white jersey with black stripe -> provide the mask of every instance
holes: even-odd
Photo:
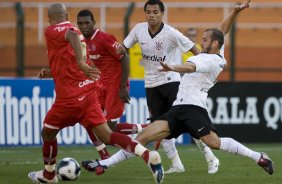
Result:
[[[180,81],[181,78],[179,73],[173,72],[161,72],[157,71],[161,68],[160,62],[167,63],[171,65],[175,65],[177,56],[176,48],[178,48],[184,53],[188,52],[194,45],[194,44],[190,39],[186,37],[180,32],[174,28],[164,23],[161,29],[154,35],[149,34],[149,26],[147,22],[143,22],[136,25],[125,39],[123,43],[126,48],[131,48],[136,42],[140,45],[142,52],[142,57],[141,64],[144,65],[145,71],[145,87],[148,88],[159,86],[163,84],[176,81]]]
[[[199,106],[203,108],[207,108],[206,103],[209,89],[213,87],[216,82],[217,77],[224,68],[227,62],[221,55],[201,53],[200,55],[190,57],[187,62],[193,62],[196,66],[196,71],[192,73],[187,73],[182,77],[177,95],[177,99],[174,101],[173,106],[178,105],[182,105],[187,104]]]

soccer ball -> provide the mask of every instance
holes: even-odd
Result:
[[[77,179],[81,173],[81,169],[79,164],[74,158],[66,157],[59,161],[56,168],[56,171],[58,178],[64,181],[72,181]]]

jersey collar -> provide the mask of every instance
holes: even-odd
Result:
[[[91,40],[93,40],[98,32],[99,32],[99,29],[96,29],[91,38]]]
[[[71,22],[67,21],[62,22],[55,25],[69,24]]]
[[[148,31],[152,39],[159,33],[160,33],[164,26],[164,23],[162,22],[159,29],[155,34],[151,34],[150,30],[149,29],[148,27]]]
[[[224,58],[219,54],[215,54],[217,55],[222,58]]]

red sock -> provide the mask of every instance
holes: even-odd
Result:
[[[137,124],[125,123],[119,123],[116,125],[116,129],[115,132],[121,133],[127,135],[139,133],[140,131],[140,129],[138,133],[138,126]],[[146,124],[138,124],[143,128],[149,125]]]
[[[44,141],[43,139],[43,145],[42,149],[43,155],[44,164],[47,165],[54,165],[56,163],[57,149],[57,139],[50,141]]]
[[[142,155],[143,160],[147,163],[148,163],[149,157],[149,150],[146,150]]]
[[[49,179],[47,180],[52,180],[55,176],[55,171],[51,172],[49,172],[45,169],[44,168],[43,174],[44,178]]]
[[[110,157],[110,155],[106,148],[103,149],[97,152],[99,153],[100,157],[102,160],[106,159]]]
[[[144,128],[148,126],[150,124],[141,124],[142,128]]]
[[[114,132],[113,132],[110,137],[110,145],[117,146],[126,150],[130,152],[135,153],[135,148],[138,143],[132,139],[130,137],[120,133]]]
[[[117,146],[124,149],[125,150],[137,155],[141,156],[147,164],[149,157],[149,151],[144,147],[140,144],[134,140],[130,138],[130,137],[123,134],[117,133],[118,132],[113,132],[110,137],[110,145]],[[134,152],[136,151],[135,149],[137,145],[138,147],[137,149],[140,151]],[[139,154],[136,153],[139,152]]]
[[[99,154],[101,159],[103,160],[110,157],[110,155],[105,146],[101,141],[99,141],[95,134],[89,129],[87,129],[87,132],[92,142]]]

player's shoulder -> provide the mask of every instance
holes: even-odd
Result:
[[[224,57],[219,54],[213,54],[201,53],[195,56],[192,56],[199,60],[206,61],[211,61],[218,62],[222,63],[221,62],[225,63],[226,61]]]
[[[58,23],[60,24],[50,25],[51,26],[47,27],[46,32],[59,32],[57,33],[68,31],[66,30],[72,29],[74,31],[78,31],[78,28],[77,28],[72,24],[68,21],[64,21],[66,22]]]
[[[170,37],[172,36],[173,37],[178,36],[180,33],[177,29],[167,24],[164,24],[163,29],[163,34],[164,34]]]
[[[112,37],[110,38],[114,37],[115,39],[115,35],[114,35],[110,33],[99,30],[98,30],[97,34],[102,37]]]
[[[116,40],[116,38],[113,34],[109,33],[99,30],[98,29],[95,37],[100,38],[98,40],[103,42],[104,39],[104,41],[107,40]]]
[[[142,23],[137,23],[134,27],[134,29],[141,29],[141,30],[145,28],[148,28],[148,23],[146,22],[140,22]]]
[[[172,26],[168,24],[164,23],[163,29],[165,29],[165,30],[174,32],[174,31],[178,32],[178,30]]]

